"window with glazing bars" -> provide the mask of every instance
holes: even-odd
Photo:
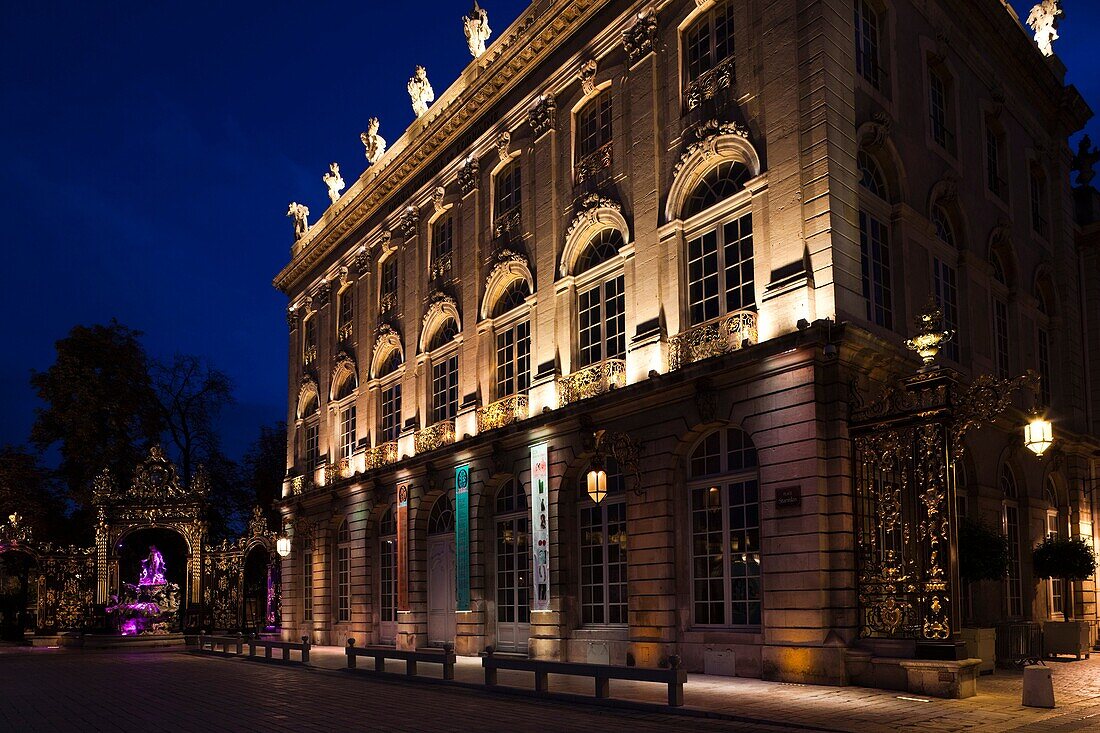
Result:
[[[396,441],[400,435],[401,403],[401,384],[398,382],[385,389],[381,393],[381,439],[383,443]]]
[[[303,620],[308,622],[313,620],[313,555],[312,551],[303,552],[303,589],[302,593],[303,611]]]
[[[753,239],[751,214],[747,214],[688,241],[689,307],[691,324],[696,325],[724,314],[755,307]]]
[[[1050,406],[1052,389],[1049,335],[1045,328],[1038,328],[1037,333],[1037,365],[1040,378],[1040,399],[1044,406]]]
[[[993,328],[994,358],[997,377],[1004,379],[1009,378],[1009,351],[1010,345],[1008,311],[1007,303],[999,298],[993,298]]]
[[[496,176],[496,195],[494,216],[498,220],[514,212],[518,212],[521,202],[521,170],[518,160],[510,164]]]
[[[316,316],[311,316],[306,319],[304,323],[303,348],[303,353],[308,355],[311,349],[316,351],[317,343],[317,320]]]
[[[580,353],[579,366],[584,367],[608,359],[625,359],[625,310],[624,277],[619,275],[581,292],[578,297],[580,334]]]
[[[432,365],[432,424],[454,418],[457,412],[458,394],[458,357],[456,353]]]
[[[529,386],[530,364],[530,321],[522,321],[497,333],[496,338],[496,390],[495,395],[497,399],[526,392]]]
[[[319,442],[319,425],[316,421],[305,426],[305,457],[307,469],[311,471],[317,468],[320,459]]]
[[[931,137],[937,144],[946,149],[950,149],[952,145],[952,135],[948,127],[948,109],[949,99],[948,94],[949,86],[941,71],[933,67],[929,67],[929,109],[931,132]]]
[[[880,27],[879,14],[867,0],[856,0],[854,7],[855,11],[855,33],[856,63],[857,73],[875,88],[879,89],[882,82],[882,70],[880,66],[880,52],[879,43]]]
[[[934,289],[936,301],[943,314],[943,327],[954,332],[954,336],[944,347],[945,356],[957,363],[960,359],[959,328],[958,284],[957,271],[937,257],[933,259]]]
[[[350,533],[346,520],[341,525],[338,534],[337,561],[337,621],[344,622],[350,620],[350,592],[351,588],[350,563]]]
[[[590,101],[577,115],[576,123],[577,127],[576,151],[577,161],[581,160],[594,153],[604,145],[612,140],[612,101],[610,92],[604,92],[595,99]]]
[[[339,296],[338,327],[338,333],[342,336],[346,329],[351,329],[354,316],[354,286],[350,286],[342,290]]]
[[[582,622],[587,625],[613,624],[624,625],[628,623],[627,574],[627,538],[626,507],[623,477],[612,459],[605,464],[608,494],[599,505],[585,499],[579,511],[581,599]]]
[[[732,3],[724,3],[701,16],[684,34],[684,47],[687,81],[693,81],[734,55],[734,20]]]
[[[391,508],[386,513],[380,523],[379,528],[380,546],[380,606],[382,622],[396,622],[397,577],[396,573],[397,565],[395,511]]]
[[[356,439],[356,405],[350,405],[342,410],[340,420],[341,450],[341,458],[345,459],[349,459],[354,452]]]
[[[1045,215],[1046,201],[1046,182],[1042,174],[1033,170],[1030,177],[1030,189],[1031,221],[1033,230],[1042,237],[1046,237],[1048,233],[1048,223]]]
[[[451,258],[453,247],[453,218],[447,215],[434,223],[432,230],[432,241],[431,264],[433,275],[442,270],[451,270]]]
[[[1004,143],[1003,135],[992,126],[987,124],[986,133],[986,173],[988,190],[1003,200],[1007,193],[1007,185],[1003,178],[1002,172]]]
[[[866,313],[868,321],[889,329],[893,328],[892,313],[892,299],[891,270],[888,232],[885,224],[867,212],[859,211],[860,231],[862,291],[866,302]]]
[[[396,297],[398,289],[398,264],[396,255],[392,255],[382,263],[381,270],[380,294],[384,299],[387,295]]]

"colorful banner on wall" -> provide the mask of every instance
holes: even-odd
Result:
[[[396,560],[397,582],[397,611],[410,611],[409,605],[407,556],[408,526],[408,496],[409,488],[408,484],[399,484],[398,489],[397,516],[397,556]]]
[[[533,566],[534,578],[533,590],[534,594],[531,604],[532,611],[550,611],[550,558],[548,506],[549,502],[548,481],[548,447],[546,443],[540,443],[531,447],[531,475],[532,497],[531,505]]]
[[[470,611],[470,553],[469,530],[469,465],[463,465],[456,468],[455,534],[456,550],[455,566],[456,570],[456,611]]]

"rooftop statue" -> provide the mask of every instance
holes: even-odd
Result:
[[[294,219],[295,242],[305,235],[309,228],[308,218],[309,214],[309,208],[296,202],[291,202],[288,209],[287,216]]]
[[[1054,54],[1052,43],[1059,38],[1056,28],[1058,17],[1064,14],[1059,5],[1059,0],[1041,0],[1031,10],[1026,23],[1035,33],[1034,39],[1043,55],[1048,57]]]
[[[1079,142],[1077,151],[1072,160],[1072,171],[1077,173],[1077,185],[1082,187],[1090,185],[1095,175],[1094,167],[1100,160],[1100,149],[1093,147],[1090,137],[1086,134]]]
[[[370,164],[376,163],[386,153],[386,141],[378,133],[380,123],[378,117],[373,117],[368,120],[368,131],[361,133],[361,140],[365,148],[365,154],[366,158]]]
[[[335,203],[340,196],[341,192],[345,187],[345,183],[340,174],[340,169],[337,162],[331,163],[329,172],[324,175],[323,180],[328,188],[328,194],[331,202]]]
[[[470,52],[475,59],[479,58],[486,50],[486,44],[492,33],[488,23],[487,12],[479,6],[476,0],[469,15],[463,17],[464,30]]]
[[[425,67],[418,65],[415,70],[414,76],[408,82],[407,89],[410,96],[413,110],[418,119],[426,114],[429,104],[435,100],[434,92],[428,80]]]

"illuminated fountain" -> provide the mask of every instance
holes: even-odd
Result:
[[[141,561],[141,574],[137,584],[124,583],[120,593],[111,597],[106,609],[108,613],[116,614],[120,631],[125,636],[171,633],[174,629],[179,605],[179,585],[167,581],[165,574],[165,563],[162,555],[155,546],[150,546],[148,557]]]

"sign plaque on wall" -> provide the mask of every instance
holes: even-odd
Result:
[[[532,611],[550,611],[550,570],[548,505],[549,501],[548,482],[548,448],[546,443],[540,443],[531,447],[531,491],[532,543],[534,580],[531,607]]]
[[[397,611],[409,611],[407,554],[408,528],[408,499],[409,485],[404,483],[398,485],[397,519],[397,556],[396,560],[397,580]]]
[[[801,506],[801,488],[798,484],[793,486],[781,487],[776,490],[776,506],[779,508],[791,508]]]
[[[456,552],[455,566],[456,570],[456,611],[470,611],[470,554],[469,531],[469,464],[456,467],[456,507],[455,526]]]

